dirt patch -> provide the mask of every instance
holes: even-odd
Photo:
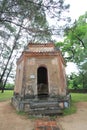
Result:
[[[34,130],[35,122],[36,120],[29,119],[29,118],[25,116],[21,116],[16,113],[15,109],[11,106],[10,101],[5,101],[7,102],[0,102],[0,130]],[[62,126],[63,130],[87,130],[87,102],[80,102],[75,105],[77,105],[77,109],[78,109],[76,114],[73,114],[69,116],[62,117],[58,117],[57,120],[57,124],[60,124]]]
[[[17,116],[16,112],[11,105],[9,101],[5,101],[7,102],[0,102],[0,130],[32,130],[34,127],[34,122],[33,121],[28,119],[27,117],[18,115]]]
[[[77,108],[77,113],[67,116],[63,117],[64,118],[59,118],[58,120],[62,126],[64,130],[87,130],[87,102],[80,102],[76,104]]]

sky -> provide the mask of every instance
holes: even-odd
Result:
[[[87,0],[65,0],[66,3],[70,4],[70,15],[72,18],[73,19],[78,19],[79,16],[84,14],[87,10]]]
[[[66,1],[69,5],[70,3],[70,15],[73,20],[78,19],[78,17],[84,14],[85,14],[85,13],[87,10],[87,0],[65,0],[65,3]],[[71,72],[78,73],[78,70],[75,64],[70,62],[67,64],[66,71],[67,72],[65,73],[70,74]]]
[[[70,6],[68,16],[71,17],[72,21],[71,23],[73,23],[75,20],[76,19],[80,18],[79,17],[79,16],[84,15],[87,10],[87,0],[65,0],[65,4],[70,4]],[[60,23],[57,21],[55,20],[57,19],[52,18],[54,19],[50,19],[49,17],[47,17],[50,25],[54,25],[54,26]],[[59,41],[63,40],[63,39],[62,35],[61,37],[58,36],[57,38],[57,35],[54,35],[53,38],[54,40],[58,40]],[[61,23],[63,24],[62,21]]]

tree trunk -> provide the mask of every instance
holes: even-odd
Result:
[[[17,34],[15,37],[15,38],[12,49],[9,56],[8,60],[4,69],[3,72],[0,77],[0,81],[2,81],[8,66],[10,60],[12,56],[14,50],[17,44],[17,41],[19,37],[21,30],[22,27],[21,27],[23,23],[23,19],[22,18],[21,25]],[[1,87],[2,93],[4,92],[4,87],[6,87],[2,85],[2,89]],[[7,80],[7,79],[6,78],[6,80]]]
[[[12,69],[12,67],[14,60],[17,55],[17,52],[13,59],[10,65],[9,72],[8,72],[5,80],[3,84],[4,89],[7,82],[7,80],[9,76]]]
[[[4,93],[4,86],[1,91],[1,93]]]
[[[1,93],[5,92],[3,90],[3,83],[1,79],[0,80],[0,85]]]
[[[21,29],[21,26],[19,30],[19,31],[15,39],[12,50],[11,51],[11,52],[6,65],[0,78],[0,80],[2,80],[6,71],[8,65],[12,55],[17,43],[17,39],[18,40]]]

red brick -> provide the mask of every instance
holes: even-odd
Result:
[[[54,127],[55,130],[59,130],[59,127],[58,129],[56,121],[49,121],[37,120],[35,124],[35,130],[53,130]]]

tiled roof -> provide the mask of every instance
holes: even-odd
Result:
[[[31,43],[27,46],[29,47],[23,51],[22,54],[18,60],[20,62],[25,56],[30,57],[44,56],[57,56],[61,57],[62,62],[64,63],[64,60],[60,51],[59,48],[55,48],[55,45],[53,43],[39,44],[41,43],[35,44],[36,43]]]
[[[35,52],[53,52],[55,49],[55,45],[52,43],[43,43],[45,44],[37,43],[29,43],[26,50],[24,51]]]

